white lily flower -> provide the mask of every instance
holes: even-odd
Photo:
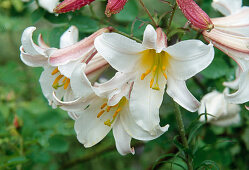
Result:
[[[39,6],[40,6],[48,11],[48,12],[53,13],[54,13],[53,10],[59,3],[59,0],[38,0]]]
[[[224,17],[213,18],[211,19],[216,28],[214,29],[219,29],[220,31],[225,32],[232,34],[245,36],[249,37],[249,7],[244,6],[243,8],[242,5],[242,0],[213,0],[212,6],[226,16]]]
[[[206,119],[207,118],[207,121],[213,124],[220,126],[228,126],[234,124],[236,124],[240,122],[240,113],[239,115],[240,110],[240,106],[236,104],[231,104],[226,101],[224,97],[224,94],[217,91],[213,91],[213,92],[207,94],[203,97],[201,101],[201,105],[198,111],[199,114],[207,113],[207,116],[205,115],[201,115],[200,120],[201,121],[205,121]],[[225,92],[229,90],[227,89],[225,89]]]
[[[39,80],[41,85],[42,90],[44,95],[48,100],[50,105],[54,108],[56,107],[53,97],[53,91],[56,91],[57,95],[60,99],[72,92],[71,87],[71,75],[74,69],[82,62],[87,63],[87,67],[86,72],[93,82],[95,80],[92,78],[97,78],[100,73],[107,67],[108,67],[108,63],[97,53],[93,43],[95,38],[99,35],[109,30],[108,28],[101,29],[87,38],[77,42],[78,38],[78,30],[75,26],[71,26],[61,37],[60,45],[61,49],[50,48],[43,40],[41,35],[39,36],[38,41],[39,46],[34,43],[32,39],[32,35],[36,28],[34,27],[28,27],[24,32],[22,36],[22,46],[20,47],[21,55],[20,55],[22,60],[26,65],[34,67],[43,67],[44,69]]]
[[[241,72],[240,73],[236,79],[232,82],[224,82],[223,85],[227,87],[229,87],[233,89],[238,90],[234,93],[230,94],[227,92],[225,94],[225,99],[230,103],[240,104],[245,103],[249,101],[249,90],[248,86],[249,82],[249,68],[247,71]]]
[[[224,15],[227,16],[235,13],[239,11],[242,7],[242,0],[213,0],[212,5],[212,7],[220,12]]]
[[[212,44],[206,45],[198,40],[189,40],[180,42],[170,47],[166,47],[167,43],[166,36],[160,27],[155,31],[151,25],[148,25],[145,30],[143,42],[142,44],[116,33],[106,33],[99,36],[95,39],[95,46],[99,53],[109,62],[112,67],[121,72],[126,73],[132,72],[135,77],[133,88],[130,99],[130,109],[132,116],[137,124],[154,135],[160,121],[159,114],[159,109],[163,99],[164,90],[167,82],[167,93],[178,103],[187,110],[194,112],[199,107],[199,103],[195,98],[188,90],[186,86],[185,81],[193,76],[208,66],[214,58],[214,50]]]
[[[129,109],[129,101],[131,89],[133,85],[133,74],[116,73],[116,75],[110,80],[102,84],[96,84],[94,88],[91,85],[85,74],[85,64],[81,64],[82,66],[75,69],[72,75],[80,78],[74,80],[78,87],[78,92],[81,97],[78,99],[73,101],[67,102],[60,101],[54,94],[54,96],[61,108],[69,112],[74,120],[75,118],[75,130],[79,141],[86,147],[90,147],[101,141],[109,132],[113,127],[113,133],[115,140],[117,150],[122,155],[129,153],[134,153],[134,149],[130,147],[130,142],[132,138],[145,141],[154,139],[158,137],[168,130],[169,125],[157,128],[157,131],[155,135],[150,134],[135,123]]]

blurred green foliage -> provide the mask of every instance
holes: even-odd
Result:
[[[186,165],[182,159],[183,151],[177,135],[177,126],[175,120],[173,102],[166,94],[160,112],[162,125],[169,123],[170,127],[169,131],[156,140],[144,143],[134,140],[132,144],[136,149],[136,155],[120,156],[115,148],[112,132],[99,144],[91,148],[85,149],[77,140],[73,127],[74,121],[69,118],[66,112],[59,109],[52,110],[43,96],[38,82],[42,69],[28,67],[21,62],[19,56],[20,37],[23,30],[30,25],[34,25],[38,28],[34,36],[34,41],[41,32],[45,40],[51,47],[59,47],[59,36],[71,25],[77,26],[80,31],[80,39],[102,27],[110,25],[126,33],[141,39],[145,25],[149,21],[136,0],[129,0],[122,12],[110,18],[104,16],[105,1],[97,1],[91,4],[96,16],[92,15],[88,6],[78,11],[57,16],[51,14],[40,8],[34,10],[30,8],[30,4],[36,1],[25,3],[19,0],[0,0],[0,121],[1,125],[0,132],[0,169],[75,169],[92,169],[96,170],[109,169],[129,170],[144,169],[187,169]],[[246,170],[249,166],[249,119],[248,112],[242,107],[241,115],[242,119],[240,125],[224,128],[198,122],[198,113],[192,113],[182,110],[189,140],[190,148],[188,152],[192,155],[195,169],[231,169]],[[234,62],[221,52],[216,49],[216,55],[213,63],[205,70],[198,75],[196,79],[188,80],[187,84],[191,92],[199,99],[205,94],[215,89],[223,91],[222,81],[234,79],[235,66]],[[188,39],[196,37],[196,32],[182,29],[186,21],[181,12],[177,9],[168,37],[171,43],[177,37]],[[160,17],[171,10],[169,5],[158,0],[152,1],[146,0],[145,4],[153,14],[158,22]],[[210,7],[211,0],[198,0],[202,8],[212,17],[221,15]],[[167,13],[160,22],[160,26],[167,30],[168,19],[171,13]]]

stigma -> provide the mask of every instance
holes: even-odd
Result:
[[[110,127],[111,127],[112,123],[113,124],[117,117],[120,112],[125,104],[127,100],[124,96],[119,102],[119,103],[113,106],[109,106],[107,105],[109,104],[105,103],[100,107],[101,111],[97,114],[97,118],[100,118],[104,113],[108,114],[106,113],[111,112],[113,113],[112,118],[112,120],[108,119],[104,122],[104,124]]]
[[[52,71],[51,75],[55,75],[55,74],[59,73],[59,74],[55,79],[52,85],[53,88],[56,89],[57,89],[63,86],[65,91],[68,87],[70,83],[70,79],[66,77],[63,75],[61,75],[59,69],[58,71],[58,67],[57,67]],[[61,85],[60,83],[61,81]]]
[[[147,69],[141,76],[141,80],[143,80],[145,79],[147,75],[152,74],[152,77],[150,81],[150,88],[154,89],[155,90],[160,90],[159,84],[159,80],[162,74],[165,79],[167,80],[167,73],[166,75],[167,70],[166,69],[168,65],[168,60],[170,57],[170,56],[167,52],[163,51],[159,53],[155,52],[157,51],[153,49],[149,49],[147,50],[143,50],[145,51],[141,52],[142,56],[142,63],[143,67],[146,67]]]

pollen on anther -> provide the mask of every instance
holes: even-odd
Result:
[[[167,77],[166,73],[163,73],[164,76],[167,81]]]
[[[56,85],[63,76],[64,75],[60,75],[54,80],[56,81],[54,81],[52,86]]]
[[[153,72],[155,72],[157,68],[157,66],[156,64],[153,68]]]
[[[106,111],[104,110],[103,110],[99,112],[97,116],[98,119],[101,115],[104,115],[102,114]]]
[[[54,75],[59,72],[58,67],[56,67],[52,72],[51,74]]]
[[[106,111],[109,112],[111,108],[111,106],[107,106],[107,107]]]
[[[67,79],[67,77],[64,77],[63,81],[62,81],[64,84]]]
[[[107,104],[108,103],[104,103],[101,107],[101,109],[105,108],[105,107]]]
[[[65,84],[64,85],[64,89],[68,89],[66,88],[68,87],[70,83],[70,79],[67,79]]]

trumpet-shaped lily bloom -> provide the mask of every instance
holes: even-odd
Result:
[[[72,92],[71,87],[71,75],[73,71],[79,63],[83,62],[87,63],[87,67],[86,71],[88,76],[95,78],[109,65],[96,51],[94,47],[94,39],[99,35],[108,30],[107,28],[102,30],[98,31],[89,37],[77,42],[78,38],[78,30],[75,26],[71,26],[61,37],[60,45],[61,49],[49,48],[49,46],[45,44],[41,35],[39,36],[38,40],[39,46],[34,43],[32,39],[32,35],[36,27],[28,27],[24,32],[22,36],[22,46],[20,47],[21,55],[20,55],[22,60],[26,65],[34,67],[43,67],[44,69],[39,80],[41,85],[42,91],[44,95],[48,100],[50,105],[56,107],[53,100],[53,91],[55,91],[60,99]]]
[[[156,133],[154,128],[158,126],[160,120],[159,115],[159,109],[163,99],[165,86],[167,83],[167,93],[179,104],[186,109],[192,112],[196,111],[199,107],[199,103],[186,87],[185,81],[207,67],[213,59],[214,55],[214,50],[212,44],[206,45],[198,40],[189,40],[180,42],[167,48],[166,36],[160,27],[155,31],[151,25],[148,25],[145,30],[142,44],[116,33],[106,33],[99,36],[95,39],[95,46],[99,53],[109,62],[112,67],[121,72],[126,73],[132,72],[135,77],[130,99],[130,109],[132,116],[137,124],[152,134]]]
[[[248,89],[249,81],[249,68],[247,71],[241,72],[240,73],[237,78],[232,82],[225,82],[222,84],[230,88],[237,90],[235,93],[229,94],[227,91],[225,94],[225,99],[230,103],[240,104],[245,103],[249,101],[249,87]]]
[[[240,106],[235,104],[231,104],[226,101],[224,97],[224,94],[217,91],[213,91],[213,92],[207,94],[203,97],[201,101],[201,105],[198,111],[199,114],[207,113],[207,118],[205,115],[201,115],[200,119],[201,121],[205,121],[206,118],[207,120],[207,121],[213,124],[220,126],[228,126],[232,124],[235,124],[240,122],[240,116],[239,114],[240,110]],[[225,92],[229,91],[227,90],[229,89],[225,89]]]
[[[136,123],[133,119],[129,107],[129,99],[133,84],[133,74],[116,73],[116,75],[110,80],[102,84],[96,84],[93,88],[91,85],[85,74],[85,64],[81,64],[81,67],[77,67],[74,71],[72,75],[80,78],[73,80],[77,82],[79,88],[78,92],[81,97],[73,101],[67,102],[60,101],[56,96],[56,93],[54,96],[61,108],[69,112],[75,121],[75,130],[79,141],[86,147],[90,147],[101,141],[109,132],[112,128],[117,150],[120,154],[124,155],[128,153],[134,153],[134,149],[130,147],[130,142],[132,138],[145,141],[155,139],[167,131],[168,125],[161,127],[158,125],[157,131],[155,135],[150,134],[139,126]]]
[[[59,1],[60,0],[38,0],[39,5],[43,8],[47,10],[48,12],[53,13],[53,9],[58,5]]]

